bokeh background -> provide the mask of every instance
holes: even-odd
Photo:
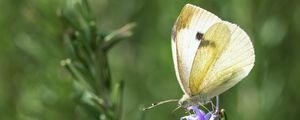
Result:
[[[292,120],[299,119],[300,107],[300,46],[300,11],[300,0],[195,0],[89,0],[92,6],[94,14],[97,19],[97,27],[105,31],[116,29],[130,22],[136,22],[137,26],[134,30],[133,36],[117,45],[109,52],[109,59],[113,80],[125,80],[123,120],[158,120],[177,119],[185,113],[181,110],[171,113],[176,106],[176,102],[164,105],[146,112],[141,112],[140,108],[153,102],[173,98],[180,98],[183,94],[176,79],[172,61],[170,42],[170,35],[172,26],[182,7],[187,3],[192,3],[213,12],[223,19],[236,23],[246,31],[252,39],[254,45],[256,56],[255,66],[250,75],[234,87],[221,95],[221,107],[226,110],[229,120],[263,120],[267,119],[274,120]],[[65,30],[64,24],[57,15],[58,8],[63,8],[73,0],[0,0],[0,120],[80,120],[80,114],[86,114],[82,111],[78,110],[72,98],[73,89],[71,77],[60,64],[60,60],[65,59],[65,53],[62,35]]]

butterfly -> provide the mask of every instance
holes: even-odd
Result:
[[[222,20],[217,16],[206,10],[191,4],[186,4],[181,11],[172,29],[171,42],[173,60],[177,79],[184,94],[178,102],[179,106],[185,108],[192,106],[203,105],[207,103],[214,97],[224,92],[235,85],[249,74],[254,65],[255,59],[254,49],[251,40],[245,31],[241,29],[238,25]],[[168,100],[151,106],[154,106],[175,100]]]

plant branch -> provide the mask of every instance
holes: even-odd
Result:
[[[112,86],[112,78],[111,76],[108,58],[108,51],[115,45],[126,38],[132,36],[132,29],[137,25],[134,23],[129,23],[118,29],[109,33],[102,33],[98,34],[98,29],[96,25],[96,20],[92,13],[88,0],[79,0],[75,2],[71,2],[70,6],[65,9],[59,11],[59,15],[63,20],[64,24],[68,24],[66,33],[64,37],[66,43],[68,58],[61,61],[61,65],[65,67],[75,80],[74,81],[74,85],[76,96],[74,99],[79,103],[77,104],[87,111],[95,119],[103,119],[118,120],[122,119],[122,106],[124,85],[123,81],[117,83]],[[114,94],[114,90],[116,90],[116,94]],[[113,95],[117,95],[113,97]]]
[[[134,22],[133,23],[129,23],[113,32],[106,36],[104,39],[105,42],[103,43],[102,48],[105,52],[106,51],[112,47],[114,45],[119,42],[123,40],[124,38],[129,37],[133,34],[132,31],[132,29],[137,25]]]

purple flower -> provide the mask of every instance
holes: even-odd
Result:
[[[211,116],[213,116],[212,112],[208,112],[206,115],[205,112],[202,110],[197,108],[199,107],[196,106],[191,106],[187,108],[189,110],[193,110],[194,114],[191,114],[187,116],[181,117],[180,120],[210,120]]]

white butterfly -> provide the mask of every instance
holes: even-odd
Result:
[[[182,10],[173,27],[172,32],[172,53],[177,79],[184,94],[182,98],[179,101],[179,106],[186,108],[190,106],[194,106],[203,105],[210,101],[210,99],[224,92],[236,84],[249,74],[254,65],[255,58],[253,46],[251,41],[247,34],[239,27],[235,24],[222,20],[212,13],[201,8],[187,3]],[[178,100],[166,100],[168,101],[163,101],[144,109],[146,110],[158,105]]]
[[[212,97],[219,95],[233,86],[246,77],[254,65],[255,58],[253,46],[251,41],[247,34],[238,26],[229,22],[222,20],[212,13],[201,8],[190,4],[185,5],[176,21],[172,30],[172,50],[173,58],[177,79],[184,93],[183,97],[179,100],[179,104],[181,107],[185,107],[207,103]]]

